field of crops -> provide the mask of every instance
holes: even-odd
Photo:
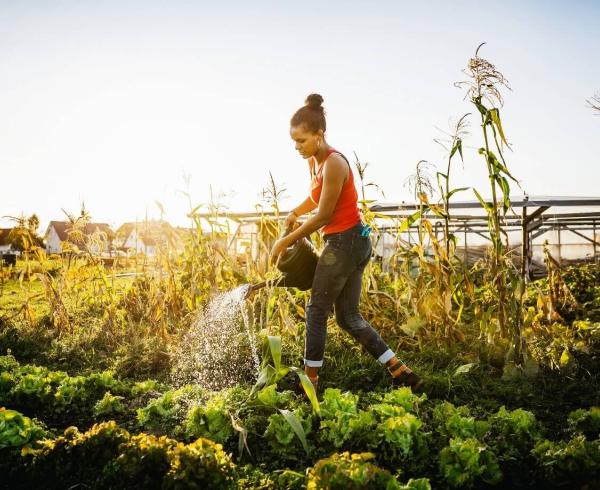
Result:
[[[0,334],[0,447],[4,488],[66,488],[80,484],[92,488],[522,488],[540,485],[573,488],[597,485],[600,468],[600,380],[598,375],[600,344],[600,269],[594,264],[566,270],[551,269],[550,278],[528,284],[523,299],[523,360],[517,362],[511,337],[503,337],[499,327],[492,336],[480,320],[484,305],[490,301],[490,287],[472,271],[473,287],[463,305],[460,320],[443,331],[439,319],[419,315],[419,304],[412,304],[412,282],[434,277],[435,270],[424,268],[413,278],[400,267],[384,274],[376,263],[371,266],[362,306],[368,319],[380,328],[384,337],[427,380],[424,394],[412,394],[409,388],[392,389],[384,371],[332,322],[318,401],[298,390],[304,333],[303,312],[309,294],[281,288],[267,288],[245,302],[260,349],[261,372],[234,372],[240,359],[225,358],[219,372],[233,371],[221,390],[209,390],[198,384],[183,384],[173,374],[181,364],[181,341],[197,321],[197,314],[218,292],[274,274],[219,254],[206,234],[191,236],[186,253],[161,256],[166,274],[114,280],[116,266],[108,270],[91,255],[76,260],[47,258],[37,249],[15,267],[3,269]],[[249,354],[240,348],[239,358]]]
[[[507,145],[499,109],[505,79],[492,64],[476,55],[469,63],[464,84],[481,128],[478,154],[489,173],[490,190],[475,193],[489,218],[489,251],[470,268],[455,256],[457,240],[449,231],[451,197],[464,189],[451,188],[451,164],[462,155],[466,116],[460,119],[448,140],[446,170],[437,174],[438,199],[433,197],[434,186],[421,164],[411,182],[421,209],[395,224],[399,234],[412,227],[415,238],[409,247],[398,240],[396,252],[385,266],[372,261],[365,273],[360,309],[400,357],[426,380],[422,394],[391,387],[390,376],[330,319],[327,347],[317,394],[303,372],[304,315],[309,292],[273,287],[277,271],[266,259],[271,242],[281,233],[280,222],[265,218],[260,225],[262,259],[231,256],[221,246],[232,239],[228,229],[221,226],[218,206],[208,205],[213,214],[205,223],[193,206],[184,251],[161,245],[155,258],[139,269],[132,259],[118,259],[106,267],[85,240],[62,256],[47,256],[22,229],[22,256],[15,266],[0,267],[0,488],[217,488],[284,489],[575,488],[600,488],[600,267],[595,263],[564,269],[546,252],[547,278],[530,282],[513,264],[503,228],[513,177],[502,154]],[[242,286],[267,280],[267,287],[229,307],[214,308]],[[378,219],[362,200],[363,217],[377,231]],[[274,183],[268,195],[276,217],[279,213],[278,191]],[[446,225],[441,236],[427,217],[429,212]],[[89,217],[72,218],[71,232],[77,233]],[[365,164],[356,163],[363,197]]]

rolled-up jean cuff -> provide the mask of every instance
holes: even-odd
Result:
[[[386,351],[377,359],[379,363],[384,364],[386,363],[395,356],[394,352],[390,349]]]
[[[323,363],[323,360],[317,361],[304,359],[305,366],[312,367],[322,367]]]

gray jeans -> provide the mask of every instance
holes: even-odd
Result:
[[[371,257],[372,247],[370,238],[361,236],[363,225],[359,223],[351,229],[338,233],[329,234],[325,236],[326,245],[319,259],[313,280],[311,297],[307,308],[306,320],[305,364],[310,367],[322,367],[327,333],[327,319],[333,307],[335,307],[336,320],[339,326],[351,335],[374,357],[383,364],[395,355],[376,331],[359,313],[359,304],[363,272]]]

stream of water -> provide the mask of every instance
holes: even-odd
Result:
[[[178,353],[173,374],[174,381],[177,385],[196,384],[211,390],[218,390],[236,385],[243,381],[255,381],[259,366],[256,337],[252,329],[245,303],[245,299],[251,285],[245,284],[227,292],[221,293],[214,297],[197,317],[183,340]]]

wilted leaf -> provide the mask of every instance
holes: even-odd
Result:
[[[424,320],[416,316],[412,316],[407,319],[406,323],[401,326],[401,330],[411,337],[415,337],[418,332],[425,324]]]
[[[293,413],[288,410],[280,409],[279,411],[283,416],[288,423],[292,428],[300,440],[306,453],[308,454],[309,450],[305,432],[299,420]]]
[[[476,364],[477,363],[468,363],[463,365],[462,365],[457,368],[454,373],[455,377],[457,375],[465,374],[471,371],[472,369]]]

